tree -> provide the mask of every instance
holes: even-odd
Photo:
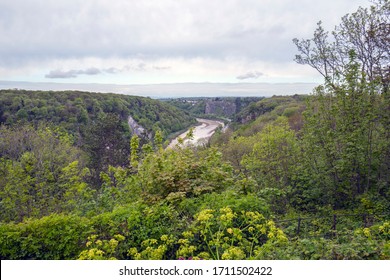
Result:
[[[389,46],[390,30],[390,0],[375,0],[370,8],[364,8],[360,7],[355,13],[346,15],[342,18],[340,23],[331,34],[323,29],[321,21],[318,24],[318,28],[315,30],[313,39],[300,40],[296,39],[293,40],[300,54],[296,56],[295,61],[301,64],[305,64],[309,65],[315,69],[335,88],[340,76],[345,76],[345,70],[349,63],[350,59],[350,51],[354,52],[362,72],[364,72],[368,81],[379,81],[382,87],[382,92],[388,91],[390,80],[390,50]]]
[[[131,139],[130,145],[131,147],[130,163],[133,168],[137,169],[138,165],[139,155],[138,157],[139,149],[139,143],[140,141],[139,137],[135,134],[134,134]]]
[[[251,153],[254,145],[257,141],[256,136],[250,136],[246,137],[240,136],[235,137],[231,137],[228,142],[220,147],[221,152],[222,151],[224,159],[229,161],[235,169],[241,171],[245,171],[241,161],[244,156]]]
[[[282,212],[286,210],[288,194],[291,187],[296,168],[299,163],[300,152],[297,139],[294,131],[289,128],[288,119],[284,117],[280,117],[272,124],[266,125],[262,131],[256,135],[257,143],[254,144],[252,152],[244,156],[241,164],[249,171],[249,175],[255,179],[258,183],[259,187],[258,193],[269,198],[274,211]]]
[[[323,186],[326,196],[330,197],[330,202],[336,208],[344,207],[346,203],[351,202],[356,195],[369,191],[380,179],[381,155],[385,142],[383,127],[378,120],[380,98],[373,87],[357,74],[357,65],[352,65],[344,85],[335,90],[330,87],[318,87],[305,114],[304,141],[306,154],[310,161],[313,173],[319,175],[316,180]]]
[[[161,151],[163,147],[162,145],[163,141],[163,138],[161,130],[158,130],[155,132],[154,143],[157,150]]]
[[[386,0],[376,0],[370,9],[360,8],[353,14],[344,16],[333,32],[331,39],[320,22],[312,40],[294,40],[300,54],[295,57],[298,63],[307,64],[316,69],[325,79],[325,84],[315,89],[314,94],[308,103],[308,108],[305,113],[305,124],[303,136],[307,167],[315,178],[316,184],[322,195],[323,202],[331,204],[335,209],[343,208],[351,205],[360,195],[370,192],[387,196],[390,170],[390,162],[389,69],[390,65],[388,44],[390,21],[390,2]]]
[[[110,165],[113,166],[124,166],[128,165],[130,150],[126,136],[123,132],[122,122],[118,116],[114,114],[105,114],[88,127],[88,128],[84,133],[85,145],[85,149],[90,155],[90,163],[89,165],[94,173],[92,174],[97,181],[101,171],[106,171]]]

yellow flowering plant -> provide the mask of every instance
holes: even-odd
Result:
[[[119,242],[125,240],[125,237],[117,233],[114,237],[109,240],[104,240],[98,239],[98,235],[93,235],[89,236],[86,245],[87,249],[82,251],[79,256],[79,260],[115,260],[117,259],[114,255]]]
[[[254,258],[256,252],[265,242],[287,242],[287,238],[282,231],[276,227],[274,222],[266,219],[263,215],[257,212],[247,211],[243,211],[239,213],[234,212],[230,207],[225,207],[218,210],[204,209],[195,215],[193,224],[190,227],[190,231],[183,232],[183,237],[178,241],[179,248],[176,253],[178,258],[205,259],[233,259],[237,260]]]

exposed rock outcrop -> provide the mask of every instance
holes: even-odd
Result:
[[[210,114],[214,115],[230,117],[234,115],[237,111],[237,107],[235,103],[235,102],[224,100],[220,100],[216,99],[218,100],[207,100],[205,106],[205,114]]]
[[[151,136],[145,128],[140,125],[130,116],[128,118],[128,123],[131,133],[136,135],[140,137],[144,137],[151,138]]]

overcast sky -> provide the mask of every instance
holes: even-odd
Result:
[[[297,50],[292,42],[293,38],[311,38],[317,22],[322,20],[328,31],[340,22],[341,16],[356,11],[359,6],[370,6],[368,0],[166,0],[24,0],[0,0],[0,81],[54,82],[66,83],[145,84],[174,83],[264,83],[322,82],[321,78],[309,67],[296,64],[293,60]]]

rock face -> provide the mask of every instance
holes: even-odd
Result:
[[[205,107],[205,114],[210,114],[222,116],[230,117],[234,115],[237,111],[237,107],[235,103],[235,102],[228,101],[224,100],[220,100],[216,99],[217,100],[207,100]]]
[[[150,136],[146,129],[140,125],[130,116],[128,118],[128,123],[131,133],[136,135],[140,137],[145,137],[150,138]]]

